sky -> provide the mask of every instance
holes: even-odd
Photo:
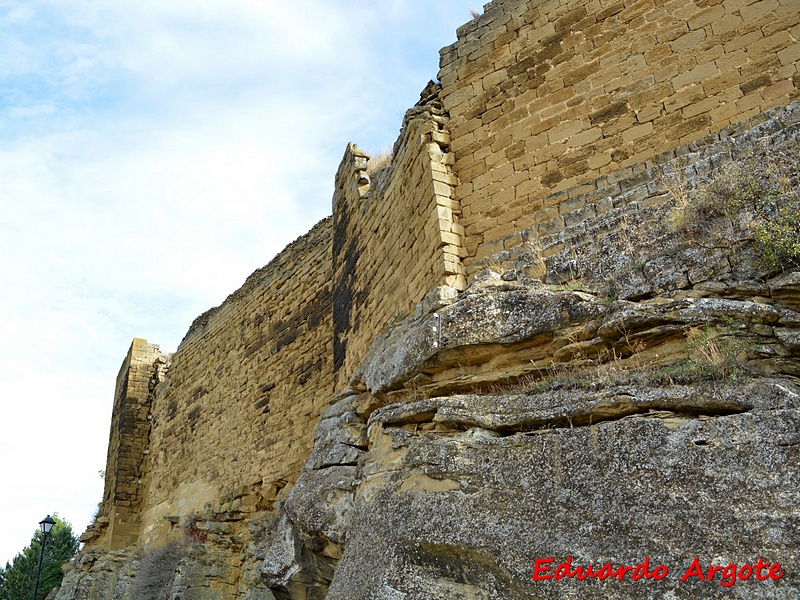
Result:
[[[403,116],[438,70],[438,50],[456,41],[455,29],[470,19],[471,0],[382,0],[372,3],[337,0],[168,0],[0,0],[0,455],[4,467],[0,487],[0,566],[24,549],[44,516],[54,513],[71,522],[77,534],[85,530],[101,499],[115,378],[133,337],[143,338],[173,353],[195,317],[221,302],[286,245],[331,212],[334,173],[350,140],[370,154],[390,149],[399,132]]]

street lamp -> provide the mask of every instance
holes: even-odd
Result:
[[[46,540],[48,535],[56,522],[48,514],[46,518],[39,522],[42,534],[42,538],[40,554],[34,591],[33,600],[37,598],[40,576]]]

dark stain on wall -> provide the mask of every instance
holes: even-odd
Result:
[[[356,267],[360,254],[355,238],[351,238],[345,250],[341,252],[341,245],[345,238],[347,222],[342,218],[337,224],[334,234],[334,252],[333,259],[338,268],[334,278],[333,301],[333,367],[335,372],[343,365],[346,356],[347,336],[351,329],[351,321],[354,307],[363,303],[368,295],[366,290],[357,290],[355,285],[356,277]]]

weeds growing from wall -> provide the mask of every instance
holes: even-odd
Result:
[[[382,151],[371,157],[369,159],[367,163],[367,174],[372,175],[390,166],[392,161],[392,151],[388,149]]]
[[[761,148],[746,159],[726,165],[716,177],[687,197],[684,185],[673,185],[669,187],[678,205],[669,218],[672,229],[687,236],[689,243],[711,250],[725,247],[735,253],[740,244],[753,243],[759,247],[766,267],[773,272],[800,266],[800,216],[800,157],[787,151],[776,152]]]
[[[708,327],[701,329],[693,329],[687,332],[687,347],[689,358],[686,364],[686,370],[694,375],[698,380],[734,381],[750,373],[745,364],[749,348],[748,342],[740,338],[730,338],[716,337]]]
[[[641,342],[631,342],[625,334],[627,352],[623,353],[612,350],[609,359],[597,365],[575,364],[553,365],[544,377],[528,376],[511,386],[499,386],[495,392],[539,393],[557,390],[595,390],[624,385],[640,385],[654,387],[689,384],[704,381],[724,381],[731,382],[745,380],[754,374],[747,364],[749,352],[752,346],[746,339],[720,336],[711,328],[692,328],[686,332],[688,357],[667,365],[645,365],[636,356],[645,349]]]

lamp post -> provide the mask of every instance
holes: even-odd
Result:
[[[46,518],[39,522],[42,534],[41,548],[34,591],[33,600],[37,598],[40,577],[46,540],[48,535],[56,522],[48,514]]]

